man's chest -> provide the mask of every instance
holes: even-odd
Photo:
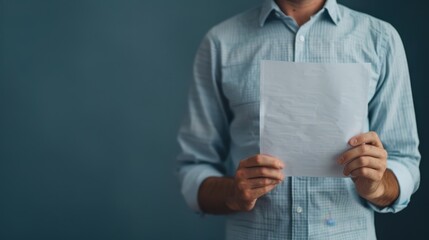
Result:
[[[376,50],[372,43],[364,40],[357,36],[351,36],[343,35],[335,37],[330,37],[328,33],[324,34],[310,33],[305,34],[289,32],[290,33],[276,33],[257,35],[253,38],[234,43],[234,42],[222,45],[221,66],[221,89],[229,104],[229,108],[235,114],[242,104],[259,103],[260,69],[261,60],[270,60],[294,62],[329,63],[370,63],[371,67],[369,70],[371,77],[368,92],[368,102],[373,97],[380,74],[380,61]]]

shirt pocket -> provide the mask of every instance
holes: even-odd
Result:
[[[240,64],[224,66],[222,69],[222,89],[225,96],[228,99],[229,105],[233,112],[238,107],[242,105],[250,104],[255,103],[259,103],[260,96],[259,93],[260,64],[261,63],[240,63]]]

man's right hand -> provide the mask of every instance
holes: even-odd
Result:
[[[276,158],[266,155],[256,155],[241,161],[235,175],[232,188],[232,191],[226,202],[227,207],[234,211],[249,211],[253,209],[258,198],[264,195],[273,189],[284,179],[283,168],[285,167],[283,162]]]

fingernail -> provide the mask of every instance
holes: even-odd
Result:
[[[356,138],[352,138],[350,141],[351,146],[352,145],[355,145],[357,143],[357,139]]]
[[[337,160],[337,163],[342,164],[343,158],[341,155]]]

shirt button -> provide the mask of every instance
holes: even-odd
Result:
[[[302,213],[303,209],[302,207],[297,207],[296,210],[297,213]]]
[[[302,42],[306,41],[305,40],[305,38],[302,34],[300,37],[299,35],[299,40]]]
[[[326,224],[329,226],[335,226],[335,224],[336,224],[334,219],[330,218],[329,218],[327,219],[326,220]]]

